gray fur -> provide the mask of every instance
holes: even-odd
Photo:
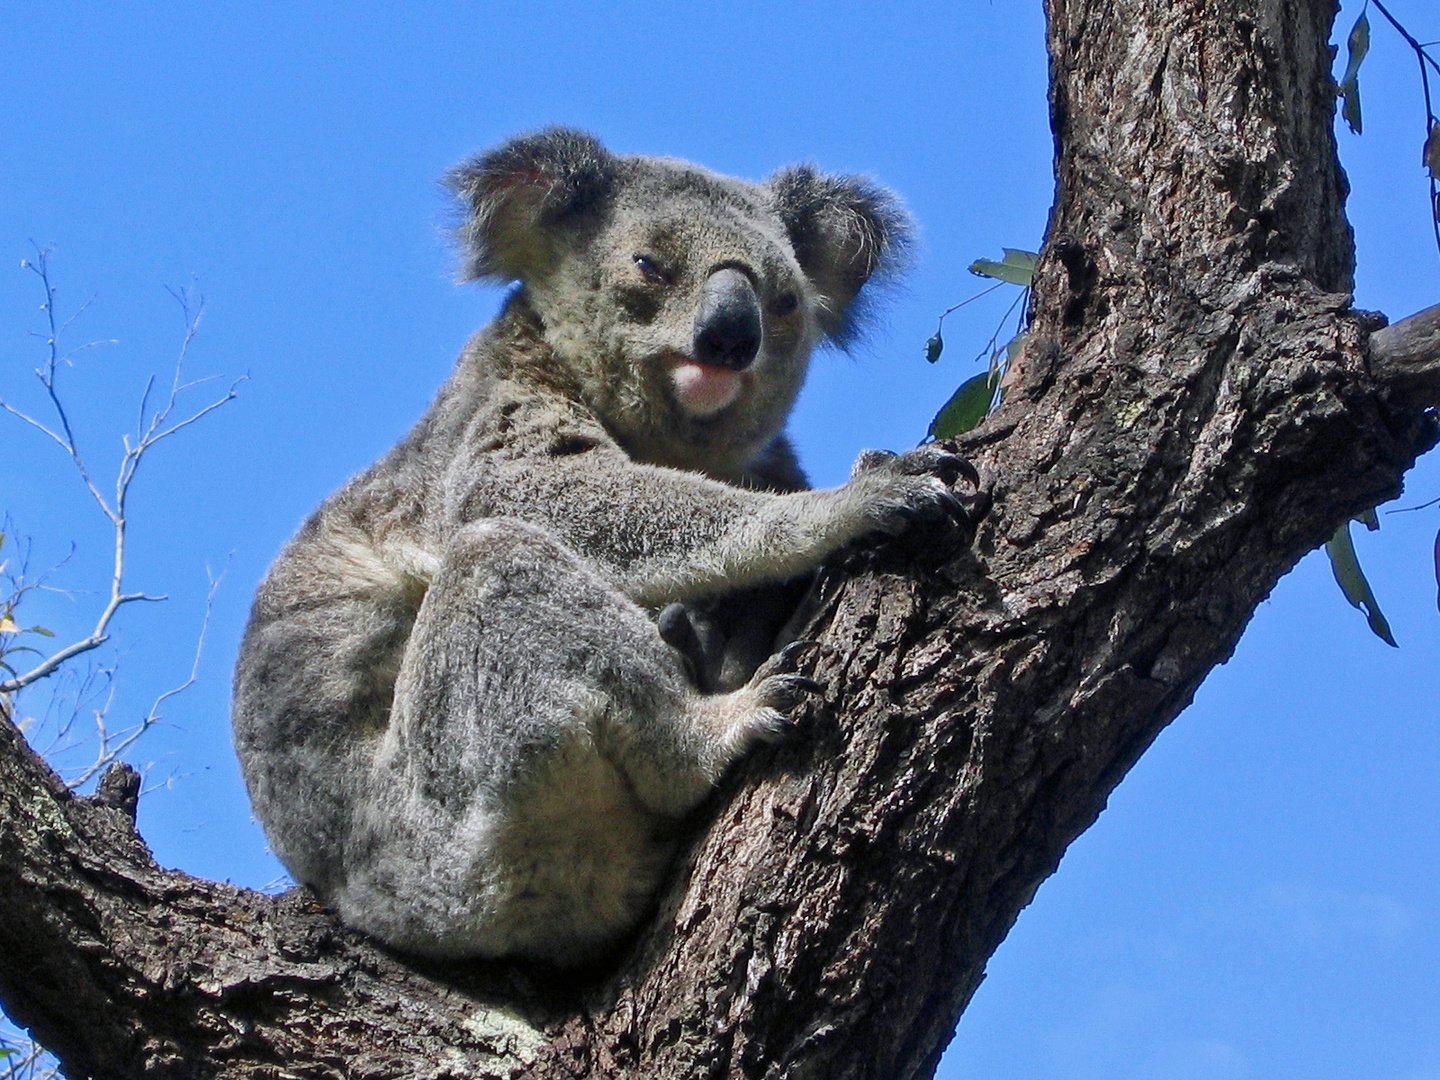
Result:
[[[596,956],[631,929],[650,903],[671,855],[665,824],[691,811],[750,746],[785,734],[790,711],[813,685],[768,663],[735,690],[702,694],[657,629],[654,614],[671,602],[702,605],[807,575],[844,544],[953,507],[939,450],[864,457],[847,485],[808,491],[782,430],[818,338],[844,336],[856,294],[903,246],[907,221],[888,195],[866,182],[793,168],[758,186],[668,159],[613,156],[586,134],[554,128],[515,140],[459,168],[448,181],[464,202],[468,275],[521,282],[500,316],[470,342],[426,415],[393,451],[326,501],[285,548],[258,591],[235,674],[234,734],[252,802],[278,857],[347,921],[397,947],[435,956],[529,956],[568,964]],[[729,275],[710,289],[727,318],[756,303],[763,336],[754,360],[731,371],[691,363],[705,289],[718,270]]]

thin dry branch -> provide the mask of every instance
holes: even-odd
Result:
[[[106,709],[96,710],[95,715],[98,737],[98,746],[95,760],[65,783],[73,790],[79,789],[121,757],[130,747],[152,727],[163,719],[161,708],[166,701],[182,693],[196,682],[212,612],[214,599],[224,575],[223,570],[220,575],[210,575],[203,617],[190,670],[184,681],[158,695],[142,719],[128,730],[115,734],[110,733],[105,724]]]
[[[163,408],[148,414],[149,396],[155,379],[148,380],[141,397],[136,433],[123,439],[124,450],[117,475],[113,500],[107,500],[94,482],[77,445],[63,401],[56,387],[57,370],[70,356],[61,351],[61,337],[76,315],[57,325],[55,310],[56,290],[48,275],[48,249],[37,249],[37,258],[24,264],[38,276],[44,289],[48,328],[46,364],[36,372],[58,417],[58,432],[0,399],[0,407],[32,426],[60,445],[73,461],[86,488],[114,529],[114,557],[109,599],[89,635],[62,648],[26,672],[0,683],[0,694],[11,694],[48,676],[75,657],[95,649],[109,640],[108,626],[122,606],[137,601],[160,601],[167,597],[123,591],[127,532],[126,504],[129,490],[144,455],[157,443],[192,424],[236,398],[238,386],[249,376],[238,377],[223,396],[183,419],[172,421],[181,391],[209,380],[183,383],[183,370],[190,346],[196,336],[204,308],[203,297],[193,309],[191,289],[171,290],[184,315],[185,331],[174,370],[170,393]]]
[[[57,1069],[45,1064],[46,1051],[37,1043],[25,1036],[18,1046],[5,1045],[4,1049],[9,1050],[12,1054],[0,1063],[0,1080],[47,1080],[60,1075]]]

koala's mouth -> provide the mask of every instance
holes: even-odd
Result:
[[[667,358],[667,367],[675,396],[681,407],[688,415],[699,418],[707,418],[715,415],[733,403],[744,389],[744,374],[728,368],[702,363],[681,354],[674,354]]]

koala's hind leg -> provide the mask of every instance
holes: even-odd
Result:
[[[786,714],[809,686],[795,675],[771,675],[731,694],[706,696],[691,687],[681,657],[662,640],[648,616],[562,542],[541,528],[507,518],[466,525],[452,540],[419,610],[397,681],[390,724],[373,769],[375,814],[357,830],[348,901],[339,904],[350,921],[411,949],[442,955],[523,953],[564,960],[629,928],[648,904],[668,859],[669,848],[658,839],[660,818],[682,815],[704,798],[725,768],[757,739],[773,738],[786,728]]]

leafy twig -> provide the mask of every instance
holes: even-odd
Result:
[[[1440,119],[1437,115],[1430,83],[1431,68],[1440,75],[1440,62],[1427,51],[1436,43],[1421,43],[1390,13],[1381,0],[1367,0],[1348,38],[1349,56],[1346,71],[1338,87],[1338,92],[1343,101],[1343,114],[1352,131],[1359,135],[1362,128],[1358,77],[1359,69],[1369,49],[1369,23],[1365,12],[1372,3],[1376,8],[1415,53],[1419,67],[1426,117],[1426,136],[1421,160],[1429,172],[1431,212],[1431,222],[1438,251],[1440,251]]]

